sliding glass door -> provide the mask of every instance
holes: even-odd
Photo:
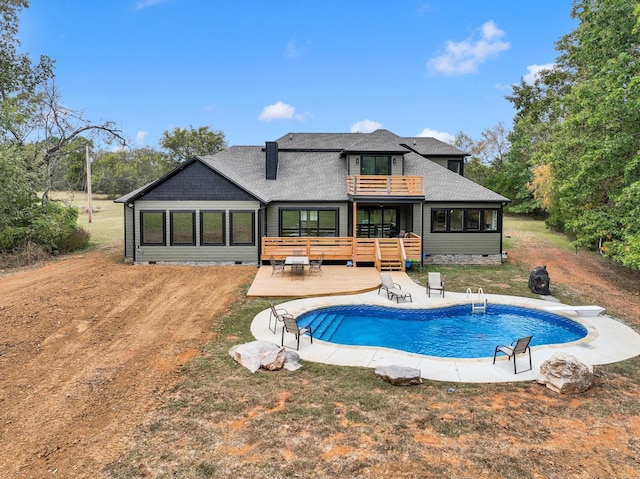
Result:
[[[382,207],[358,207],[357,212],[357,237],[371,238],[394,237],[398,235],[397,224],[398,214],[398,209],[393,207],[386,208]]]

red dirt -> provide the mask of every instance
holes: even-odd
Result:
[[[530,269],[539,266],[546,266],[550,276],[552,295],[556,285],[562,285],[562,289],[567,292],[590,298],[590,303],[606,307],[608,314],[630,321],[636,325],[640,314],[640,271],[630,271],[611,262],[596,252],[581,249],[575,252],[555,247],[548,243],[540,243],[540,238],[518,232],[512,236],[523,243],[509,253],[509,261],[522,263]]]
[[[131,435],[147,413],[160,405],[163,397],[177,380],[179,368],[198,354],[201,347],[213,338],[212,321],[221,315],[237,297],[240,286],[250,281],[256,267],[139,266],[121,264],[119,254],[92,253],[53,262],[40,268],[9,275],[0,279],[0,449],[0,478],[48,477],[60,470],[59,477],[97,477],[102,466],[125,452]]]
[[[0,477],[14,478],[59,477],[97,477],[104,465],[125,453],[136,430],[178,381],[180,367],[199,354],[201,347],[214,338],[213,321],[223,314],[255,272],[255,267],[139,266],[121,264],[119,252],[98,252],[55,261],[42,267],[0,277]],[[636,274],[618,275],[614,267],[599,255],[581,251],[578,255],[546,245],[542,248],[529,237],[520,237],[525,246],[509,252],[510,261],[523,261],[527,266],[547,265],[553,286],[562,284],[591,297],[593,302],[634,323],[640,315],[640,295]],[[353,450],[339,448],[340,442],[337,436],[336,442],[327,454],[354,454]],[[585,434],[591,447],[598,441],[610,442],[612,437]],[[416,440],[426,442],[443,439],[416,435]],[[526,394],[542,400],[544,393],[532,391]],[[581,425],[577,423],[565,426],[569,431]],[[566,443],[563,448],[576,446]]]

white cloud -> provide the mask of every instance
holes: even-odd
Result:
[[[350,132],[355,133],[370,133],[374,131],[383,127],[381,123],[374,121],[366,119],[367,120],[360,121],[351,125]]]
[[[259,120],[269,122],[276,120],[293,120],[301,122],[311,115],[311,113],[297,114],[294,107],[281,101],[279,101],[271,105],[266,106],[259,116]]]
[[[551,63],[540,65],[533,64],[527,67],[528,74],[524,75],[523,79],[526,84],[532,85],[536,82],[534,81],[539,78],[539,73],[543,70],[550,70],[554,68],[555,64]]]
[[[289,58],[296,58],[306,54],[311,44],[311,41],[307,41],[303,46],[299,46],[296,40],[292,38],[287,44],[285,51],[286,56]]]
[[[501,40],[505,32],[497,27],[493,21],[488,21],[481,26],[479,38],[473,36],[460,42],[447,41],[446,53],[433,58],[427,62],[427,67],[430,72],[434,74],[440,73],[446,75],[460,75],[475,72],[480,64],[506,50],[510,49],[510,43]]]
[[[148,7],[151,7],[156,6],[167,1],[168,0],[138,0],[134,6],[134,10],[138,11]]]
[[[136,135],[136,139],[135,141],[138,146],[143,146],[147,137],[149,134],[149,132],[143,131],[138,131]]]
[[[429,128],[425,128],[422,132],[417,135],[419,137],[431,137],[437,139],[446,143],[453,144],[456,135],[452,135],[446,132],[442,132],[434,130]]]

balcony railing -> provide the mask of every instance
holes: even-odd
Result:
[[[392,176],[370,175],[363,175],[359,176],[347,176],[347,180],[348,194],[354,196],[423,196],[423,177],[419,176]]]

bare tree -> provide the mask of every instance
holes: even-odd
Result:
[[[43,191],[42,202],[45,203],[52,188],[52,180],[62,158],[73,141],[81,137],[90,141],[94,144],[111,144],[115,143],[124,148],[128,144],[121,131],[114,123],[109,121],[97,124],[92,123],[84,117],[82,112],[68,108],[61,101],[61,95],[52,80],[44,88],[40,95],[40,100],[36,114],[33,119],[32,129],[22,143],[29,143],[33,145],[32,158],[32,167],[43,174]]]

